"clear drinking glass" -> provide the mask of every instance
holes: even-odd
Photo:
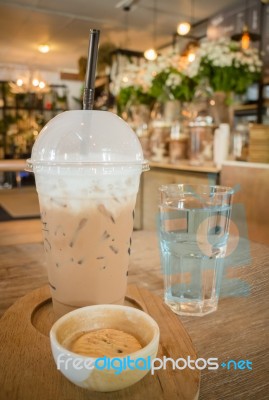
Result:
[[[233,192],[232,188],[217,186],[178,184],[160,186],[159,219],[159,231],[160,249],[164,278],[165,302],[177,315],[193,315],[202,316],[217,310],[219,294],[223,272],[223,264],[228,239],[232,196]]]

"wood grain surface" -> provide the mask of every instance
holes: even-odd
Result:
[[[224,186],[237,187],[240,183],[240,188],[235,193],[233,197],[233,204],[239,203],[244,207],[248,224],[249,238],[254,241],[260,242],[269,245],[269,210],[268,206],[269,190],[269,164],[238,163],[237,165],[227,163],[222,166],[221,179],[220,183]]]
[[[2,392],[0,398],[12,400],[27,400],[31,399],[48,400],[53,398],[66,399],[113,400],[117,399],[122,400],[126,399],[135,400],[151,398],[169,400],[175,398],[186,400],[198,398],[200,379],[200,371],[187,369],[180,371],[174,371],[170,368],[157,370],[153,375],[149,374],[142,380],[136,384],[123,390],[112,393],[105,393],[89,392],[74,385],[65,379],[56,368],[51,353],[48,332],[54,320],[48,285],[36,290],[25,296],[14,304],[4,315],[0,321],[0,341],[3,347],[0,356],[0,384]],[[169,308],[163,304],[162,299],[145,289],[140,289],[135,286],[129,286],[128,295],[132,301],[142,305],[143,309],[155,319],[160,329],[160,341],[158,357],[186,358],[189,354],[193,359],[197,358],[193,345],[181,322]],[[44,308],[43,312],[36,312],[37,306],[39,310]],[[33,318],[33,314],[38,314],[38,317]]]
[[[249,284],[250,292],[247,296],[222,297],[219,302],[219,307],[216,312],[201,318],[197,317],[180,317],[193,342],[199,357],[207,358],[212,357],[218,358],[220,364],[231,359],[238,361],[242,359],[252,361],[252,370],[228,370],[220,367],[217,371],[203,370],[202,374],[199,400],[267,400],[269,391],[268,369],[269,335],[269,246],[251,242],[251,264],[233,268],[229,272],[230,277],[237,277]],[[19,298],[33,290],[47,283],[46,271],[40,234],[33,235],[38,229],[40,222],[31,220],[24,228],[25,236],[19,235],[17,244],[12,232],[19,232],[20,222],[12,223],[5,223],[6,237],[10,237],[10,245],[6,241],[1,246],[3,230],[0,237],[0,315]],[[133,240],[129,276],[129,283],[134,283],[140,287],[145,288],[162,297],[163,286],[156,233],[152,232],[138,231],[133,233]],[[171,400],[181,399],[175,395]],[[23,360],[23,351],[19,356]]]
[[[40,216],[40,212],[38,200],[38,196],[36,190],[34,186],[14,188],[12,190],[8,189],[0,189],[0,204],[3,209],[13,218],[21,218],[38,217]]]
[[[190,165],[190,161],[188,160],[180,160],[177,164],[173,164],[166,162],[156,162],[150,161],[150,167],[151,169],[155,168],[172,169],[180,171],[202,172],[203,173],[219,173],[222,169],[216,166],[215,166],[213,162],[206,162],[202,165],[196,166]]]

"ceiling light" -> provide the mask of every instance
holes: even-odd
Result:
[[[194,19],[194,0],[191,0],[190,3],[190,22],[184,21],[180,22],[177,26],[177,34],[181,36],[187,35],[190,32],[191,28],[191,24],[193,23]]]
[[[191,28],[191,27],[190,23],[186,22],[182,22],[178,24],[177,28],[177,32],[180,36],[184,36],[184,35],[188,34]]]
[[[195,40],[193,40],[187,44],[184,50],[182,51],[181,56],[184,61],[185,59],[185,62],[191,63],[195,60],[197,49],[198,51],[199,46],[199,42]]]
[[[247,50],[249,48],[250,44],[250,37],[247,26],[245,26],[242,33],[241,41],[241,45],[242,49]]]
[[[32,80],[32,84],[34,87],[38,87],[39,85],[39,80],[35,78],[35,79]]]
[[[195,59],[195,53],[191,52],[188,54],[188,60],[190,63],[194,61]]]
[[[144,52],[144,56],[147,60],[152,61],[156,60],[158,56],[158,55],[155,49],[151,48],[152,49],[149,49]]]
[[[155,49],[156,48],[156,44],[157,26],[157,0],[153,0],[153,48],[147,49],[144,53],[144,57],[149,61],[153,61],[157,59],[158,55]]]
[[[38,46],[38,48],[39,52],[44,53],[44,54],[49,52],[50,50],[50,46],[47,44],[42,44]]]
[[[22,87],[24,83],[23,80],[24,79],[19,78],[19,80],[18,78],[16,82],[17,86]]]
[[[250,46],[252,41],[253,42],[260,40],[260,35],[256,33],[249,32],[248,27],[246,22],[245,23],[241,33],[237,34],[235,34],[231,36],[232,40],[239,41],[241,42],[241,47],[243,50],[247,50]],[[245,5],[245,13],[244,11],[245,17],[244,15],[245,21],[249,20],[248,19],[248,10],[249,12],[248,0],[246,0]]]
[[[39,86],[40,89],[44,89],[46,85],[44,81],[40,81],[38,86]]]
[[[50,91],[50,88],[46,83],[39,75],[38,71],[34,72],[30,71],[25,71],[22,76],[19,77],[16,81],[16,83],[12,82],[8,82],[12,93],[16,94],[21,93],[46,93]]]
[[[242,49],[246,50],[250,47],[251,41],[254,42],[260,40],[260,35],[255,33],[252,33],[248,31],[248,27],[245,25],[243,28],[242,33],[233,35],[231,38],[236,41],[240,41]]]

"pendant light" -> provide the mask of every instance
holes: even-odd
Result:
[[[195,60],[196,56],[196,52],[199,46],[199,42],[197,41],[192,41],[189,45],[189,49],[187,57],[189,63],[191,63]],[[191,3],[191,22],[193,25],[194,19],[194,0],[192,0]]]
[[[147,49],[144,53],[144,57],[149,61],[153,61],[157,59],[158,55],[156,49],[156,33],[157,15],[157,0],[153,0],[153,48]]]
[[[188,34],[191,28],[191,26],[189,22],[180,22],[177,27],[177,32],[180,36],[184,36],[184,35]]]
[[[191,63],[195,60],[196,56],[196,53],[199,46],[199,42],[200,41],[192,39],[194,40],[189,41],[186,46],[181,55],[185,60],[187,63]],[[191,17],[190,21],[192,25],[194,21],[194,0],[192,0],[191,3]]]
[[[128,48],[130,39],[129,41],[129,14],[130,8],[126,7],[122,9],[125,13],[125,41],[124,46],[127,50]]]
[[[182,58],[186,60],[188,63],[192,63],[195,59],[197,50],[199,46],[199,42],[196,40],[192,40],[187,44],[185,48],[181,54]]]
[[[241,43],[241,48],[245,50],[246,50],[250,47],[251,43],[260,40],[260,35],[255,33],[249,32],[249,29],[247,24],[248,18],[248,13],[249,9],[248,4],[248,0],[246,0],[245,3],[245,9],[244,16],[245,22],[243,26],[242,32],[239,34],[233,34],[231,38],[236,41],[240,41]]]
[[[47,44],[40,44],[38,47],[38,51],[44,54],[48,53],[50,50],[50,46]]]
[[[30,71],[25,71],[22,75],[18,77],[15,83],[10,81],[9,85],[12,93],[17,94],[35,93],[37,94],[42,93],[46,93],[50,91],[50,88],[48,84],[42,78],[39,72],[37,71],[32,71],[28,70]]]
[[[190,23],[186,21],[182,21],[184,22],[180,22],[177,26],[177,31],[178,35],[183,36],[187,35],[190,32],[191,28],[191,23]],[[191,20],[192,22],[193,6],[193,0],[191,2]]]

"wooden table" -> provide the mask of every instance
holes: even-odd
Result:
[[[16,176],[16,183],[19,188],[21,185],[21,179],[20,172],[25,170],[27,166],[26,160],[22,159],[8,159],[6,160],[0,160],[0,172],[14,172]]]
[[[221,367],[215,371],[203,370],[200,393],[200,400],[207,400],[268,399],[269,388],[268,371],[269,339],[268,331],[269,319],[268,303],[269,291],[269,247],[258,243],[251,243],[252,265],[236,268],[236,274],[250,285],[251,292],[249,296],[220,298],[218,311],[202,318],[196,317],[187,317],[181,318],[195,345],[199,356],[206,359],[212,357],[218,358],[219,364],[232,359],[238,361],[242,359],[252,361],[252,370],[229,370]],[[7,308],[23,295],[41,286],[47,282],[39,219],[29,221],[21,221],[5,222],[0,224],[0,312],[1,316]],[[155,232],[136,231],[133,236],[133,243],[129,273],[129,282],[145,287],[158,295],[162,295],[163,285],[160,267],[157,240]]]

